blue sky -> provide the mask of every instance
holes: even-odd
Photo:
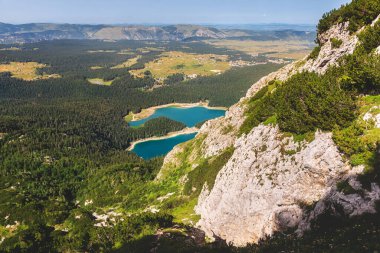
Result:
[[[138,23],[153,23],[170,24],[174,23],[189,24],[246,24],[269,23],[308,24],[315,24],[324,12],[348,2],[348,0],[0,0],[0,22],[13,23],[45,22],[66,23],[107,24]]]

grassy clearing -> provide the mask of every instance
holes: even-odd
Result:
[[[165,51],[165,48],[161,47],[153,48],[155,47],[145,47],[143,48],[138,48],[137,51],[141,53],[142,53],[146,54],[144,53],[156,52]]]
[[[198,198],[193,198],[193,199],[185,203],[185,204],[173,209],[172,212],[174,218],[173,222],[180,223],[188,225],[192,225],[196,224],[199,220],[200,216],[196,214],[194,209],[198,202]]]
[[[129,59],[126,61],[122,63],[111,68],[112,69],[117,69],[128,68],[136,64],[141,57],[142,56],[137,56],[137,57]]]
[[[13,47],[9,47],[11,48],[1,48],[0,51],[21,51],[21,48]]]
[[[380,95],[376,95],[378,96],[367,96],[361,99],[360,103],[362,104],[360,111],[362,112],[361,118],[363,118],[365,113],[370,113],[374,116],[378,114],[380,114]],[[368,122],[366,122],[366,126],[365,127],[366,129],[363,136],[361,136],[362,141],[368,145],[375,145],[376,143],[380,143],[380,129],[375,127],[372,121]]]
[[[124,120],[127,122],[129,122],[133,120],[133,114],[134,116],[133,112],[130,112],[129,114],[124,117]]]
[[[206,42],[217,47],[226,48],[230,49],[244,52],[251,55],[256,56],[262,54],[266,55],[270,57],[281,58],[285,58],[298,60],[303,58],[310,53],[314,45],[307,41],[287,40],[289,41],[255,41],[249,40],[245,41],[237,40],[210,40]]]
[[[116,51],[114,50],[90,50],[86,52],[90,53],[116,53]]]
[[[355,166],[360,165],[365,165],[367,169],[373,167],[376,147],[380,142],[380,129],[375,127],[373,120],[364,121],[363,116],[370,112],[372,116],[377,115],[380,111],[380,95],[376,96],[366,96],[361,98],[358,103],[360,108],[359,110],[360,114],[357,120],[354,121],[349,127],[339,130],[334,131],[334,139],[341,151],[343,151],[349,158],[351,164]]]
[[[97,70],[102,69],[105,67],[99,66],[93,66],[89,68],[92,70]]]
[[[360,113],[364,115],[366,113],[372,109],[372,108],[376,106],[380,106],[380,95],[376,96],[366,96],[362,98],[359,102],[360,106]]]
[[[99,85],[108,86],[112,85],[113,80],[107,81],[103,80],[105,79],[97,78],[93,78],[91,79],[86,79],[92,84]]]
[[[144,69],[131,71],[132,74],[138,77],[144,77],[147,72],[149,71],[155,79],[162,80],[166,79],[169,76],[176,74],[183,74],[187,76],[210,76],[220,74],[231,68],[228,61],[228,56],[221,55],[207,54],[193,54],[181,52],[173,51],[163,53],[159,59],[150,62],[146,64]]]
[[[140,120],[148,117],[152,115],[155,111],[154,109],[148,108],[147,109],[143,109],[140,113],[136,114],[132,112],[131,112],[127,115],[124,118],[125,121],[128,122]]]
[[[61,76],[57,74],[46,74],[40,75],[37,73],[37,69],[43,68],[47,67],[47,65],[38,63],[36,62],[11,62],[7,64],[1,64],[0,67],[0,72],[7,72],[11,73],[12,77],[20,79],[27,81],[31,81],[47,79],[54,78],[60,78]]]
[[[201,192],[203,186],[206,182],[210,190],[214,187],[215,180],[219,172],[225,164],[226,164],[233,154],[234,148],[230,147],[225,150],[222,154],[218,156],[213,159],[209,159],[204,161],[198,165],[195,169],[188,173],[188,180],[184,187],[184,193],[188,195],[194,195],[198,196]]]
[[[131,50],[133,49],[131,49],[127,48],[129,49],[124,49],[120,50],[117,54],[122,55],[131,55],[136,54]]]

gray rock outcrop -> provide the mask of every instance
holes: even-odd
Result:
[[[235,144],[235,152],[231,158],[218,174],[214,187],[208,194],[204,194],[199,200],[195,211],[202,216],[198,225],[210,237],[216,235],[237,246],[243,246],[250,242],[256,242],[260,239],[275,232],[297,227],[303,218],[302,206],[313,204],[326,196],[335,186],[337,181],[341,180],[350,173],[354,173],[348,165],[344,163],[329,133],[318,132],[311,143],[294,143],[292,138],[284,137],[277,127],[266,126],[260,125],[247,135],[238,139]]]

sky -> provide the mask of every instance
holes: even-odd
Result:
[[[0,0],[0,22],[16,24],[38,22],[94,24],[249,24],[272,23],[301,24],[316,24],[322,14],[345,3],[350,0]]]

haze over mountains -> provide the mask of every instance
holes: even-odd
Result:
[[[234,38],[264,40],[299,39],[312,41],[315,37],[315,33],[310,31],[310,26],[305,26],[304,32],[298,28],[292,29],[292,26],[274,26],[262,25],[267,28],[260,29],[260,25],[233,27],[226,27],[216,28],[208,26],[190,25],[172,25],[162,26],[156,25],[152,26],[134,25],[113,26],[109,25],[90,25],[68,24],[36,23],[16,25],[0,23],[0,43],[4,44],[13,43],[30,43],[49,40],[70,39],[86,39],[109,40],[158,40],[179,41],[209,39],[217,39]]]

